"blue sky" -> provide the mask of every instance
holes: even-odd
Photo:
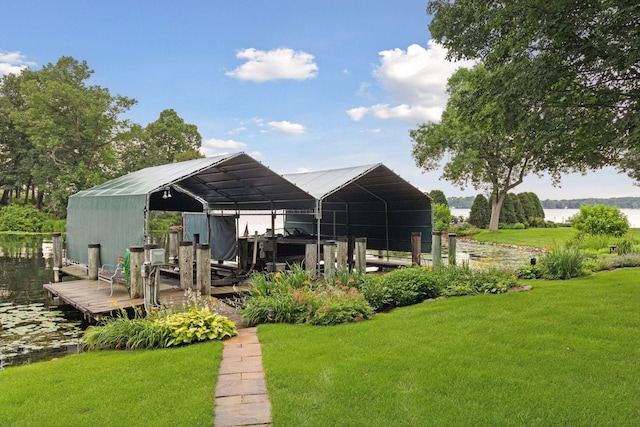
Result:
[[[0,28],[0,74],[15,72],[26,66],[38,69],[67,55],[86,62],[95,72],[90,82],[139,101],[126,116],[143,125],[156,120],[162,110],[172,108],[188,123],[195,124],[203,138],[202,152],[206,155],[244,151],[279,173],[326,169],[382,162],[421,190],[442,189],[447,196],[470,196],[479,193],[472,188],[461,190],[439,179],[440,172],[422,173],[413,162],[408,131],[424,121],[438,120],[446,104],[445,86],[448,76],[460,65],[445,61],[445,51],[430,40],[425,0],[354,0],[118,1],[64,1],[2,0],[2,24]],[[550,179],[531,176],[515,192],[534,191],[543,199],[640,196],[640,189],[628,178],[610,169],[582,175],[571,175],[564,178],[560,189],[552,187]]]

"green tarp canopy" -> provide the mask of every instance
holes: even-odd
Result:
[[[115,263],[118,257],[124,255],[126,249],[132,246],[141,246],[148,241],[148,211],[202,212],[208,209],[237,211],[256,210],[278,210],[289,209],[309,211],[315,209],[316,199],[243,152],[147,168],[122,176],[71,196],[68,203],[66,248],[68,259],[83,264],[88,264],[88,244],[100,244],[101,263]]]

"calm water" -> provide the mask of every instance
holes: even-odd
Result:
[[[552,221],[558,223],[567,223],[571,217],[579,213],[579,209],[544,209],[545,215],[545,220]],[[620,209],[621,212],[626,215],[629,221],[631,228],[640,228],[640,209]],[[451,208],[451,214],[455,216],[461,216],[468,219],[469,215],[470,209],[457,209]]]
[[[0,234],[0,368],[27,363],[64,354],[68,352],[77,350],[78,338],[82,332],[76,312],[65,313],[48,308],[48,295],[43,289],[43,284],[53,281],[52,258],[52,242],[43,235]]]

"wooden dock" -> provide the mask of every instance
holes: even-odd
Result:
[[[75,266],[66,266],[62,269],[64,274],[79,278],[79,280],[73,280],[44,284],[44,288],[57,304],[67,304],[81,312],[87,320],[91,322],[98,321],[104,317],[114,314],[122,308],[127,309],[144,306],[144,298],[131,298],[124,285],[113,285],[113,295],[110,295],[110,287],[108,283],[102,282],[98,290],[98,280],[89,280],[86,274],[86,269]],[[182,304],[185,299],[185,291],[179,288],[179,283],[174,280],[163,278],[160,284],[158,299],[162,305]],[[248,284],[239,284],[234,286],[212,286],[211,295],[218,298],[235,295],[248,289]]]

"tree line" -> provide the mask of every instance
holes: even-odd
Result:
[[[534,192],[508,193],[504,200],[499,219],[499,223],[502,227],[511,228],[546,227],[544,208],[538,196]],[[456,198],[447,199],[442,190],[433,190],[427,194],[432,198],[434,217],[434,225],[436,230],[442,231],[447,229],[450,221],[446,219],[450,217],[449,202],[456,201],[472,202],[467,206],[454,205],[459,208],[470,208],[468,223],[476,227],[484,229],[488,228],[491,218],[492,211],[490,202],[482,193],[474,197]]]
[[[545,209],[578,209],[582,206],[599,205],[612,206],[616,206],[621,209],[640,209],[640,197],[618,197],[616,198],[594,198],[553,200],[549,199],[541,200],[542,207]],[[470,209],[475,199],[475,196],[469,196],[465,197],[450,197],[446,198],[449,206],[462,209]]]
[[[447,82],[448,102],[440,122],[423,123],[409,133],[413,141],[413,156],[417,165],[427,171],[439,169],[442,159],[448,159],[443,167],[443,178],[462,188],[470,185],[490,195],[491,213],[489,230],[497,230],[503,205],[512,190],[522,183],[525,176],[548,174],[556,185],[569,172],[584,172],[607,166],[614,166],[640,182],[640,50],[636,47],[640,36],[640,8],[635,2],[607,0],[549,2],[541,0],[455,0],[430,0],[426,12],[433,16],[428,28],[433,38],[445,47],[450,58],[477,61],[473,68],[460,68]]]
[[[38,70],[24,69],[18,74],[7,74],[0,79],[0,207],[19,200],[24,203],[33,203],[38,209],[62,218],[66,215],[67,199],[71,194],[140,168],[203,157],[199,151],[202,139],[195,125],[188,124],[172,109],[163,110],[156,121],[143,126],[123,117],[137,102],[134,98],[111,94],[107,88],[89,84],[93,72],[85,61],[78,61],[71,57],[61,57],[55,64],[49,63]]]

